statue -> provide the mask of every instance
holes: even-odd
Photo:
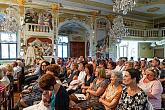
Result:
[[[25,59],[25,65],[33,65],[33,62],[35,58],[35,52],[33,47],[31,43],[30,42],[26,52]]]

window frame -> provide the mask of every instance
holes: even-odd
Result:
[[[0,32],[0,52],[1,50],[0,55],[0,60],[15,60],[18,56],[18,49],[17,45],[18,47],[18,42],[17,33],[15,33],[16,35],[16,41],[14,42],[2,42],[1,39],[1,34],[5,32]],[[7,50],[9,54],[8,53],[8,58],[2,58],[2,54],[3,50],[2,48],[2,44],[8,44],[8,50]],[[10,44],[15,44],[16,46],[16,58],[12,58],[9,56],[11,56],[10,52],[11,48],[10,50]]]

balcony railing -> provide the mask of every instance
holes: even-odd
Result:
[[[39,34],[40,34],[40,33],[44,35],[54,34],[52,33],[54,32],[50,29],[49,25],[44,25],[36,24],[26,23],[25,27],[26,26],[25,30],[27,35],[28,34],[36,34],[34,33]]]
[[[126,29],[127,29],[128,34],[125,36],[129,36],[142,37],[165,37],[165,28],[159,28],[161,29],[156,28],[152,29],[136,29],[127,27]]]
[[[159,28],[149,29],[138,29],[127,27],[126,28],[126,29],[128,33],[126,36],[142,37],[165,37],[165,27],[163,28],[157,29]],[[34,33],[38,34],[41,33],[42,35],[46,35],[50,36],[48,35],[53,34],[53,32],[50,28],[49,25],[44,25],[36,24],[26,23],[26,27],[25,29],[27,34],[36,34]]]

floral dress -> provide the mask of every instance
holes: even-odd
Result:
[[[129,96],[127,92],[127,90],[125,87],[122,92],[121,98],[120,99],[116,110],[148,110],[147,107],[147,95],[143,92],[145,91],[139,90],[141,91],[133,96]]]

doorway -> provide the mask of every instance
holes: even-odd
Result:
[[[70,42],[70,56],[73,57],[78,57],[82,56],[85,57],[85,42]]]
[[[74,20],[69,20],[62,23],[61,24],[59,27],[58,34],[63,36],[65,36],[63,35],[68,36],[68,42],[62,43],[62,42],[58,44],[58,50],[61,50],[57,52],[59,53],[57,53],[59,57],[62,56],[60,57],[65,57],[66,51],[67,53],[67,57],[77,57],[82,56],[86,57],[86,53],[87,53],[89,48],[85,48],[88,47],[84,45],[86,45],[88,40],[87,38],[89,38],[91,30],[90,32],[89,28],[88,27],[85,23],[72,19]]]

